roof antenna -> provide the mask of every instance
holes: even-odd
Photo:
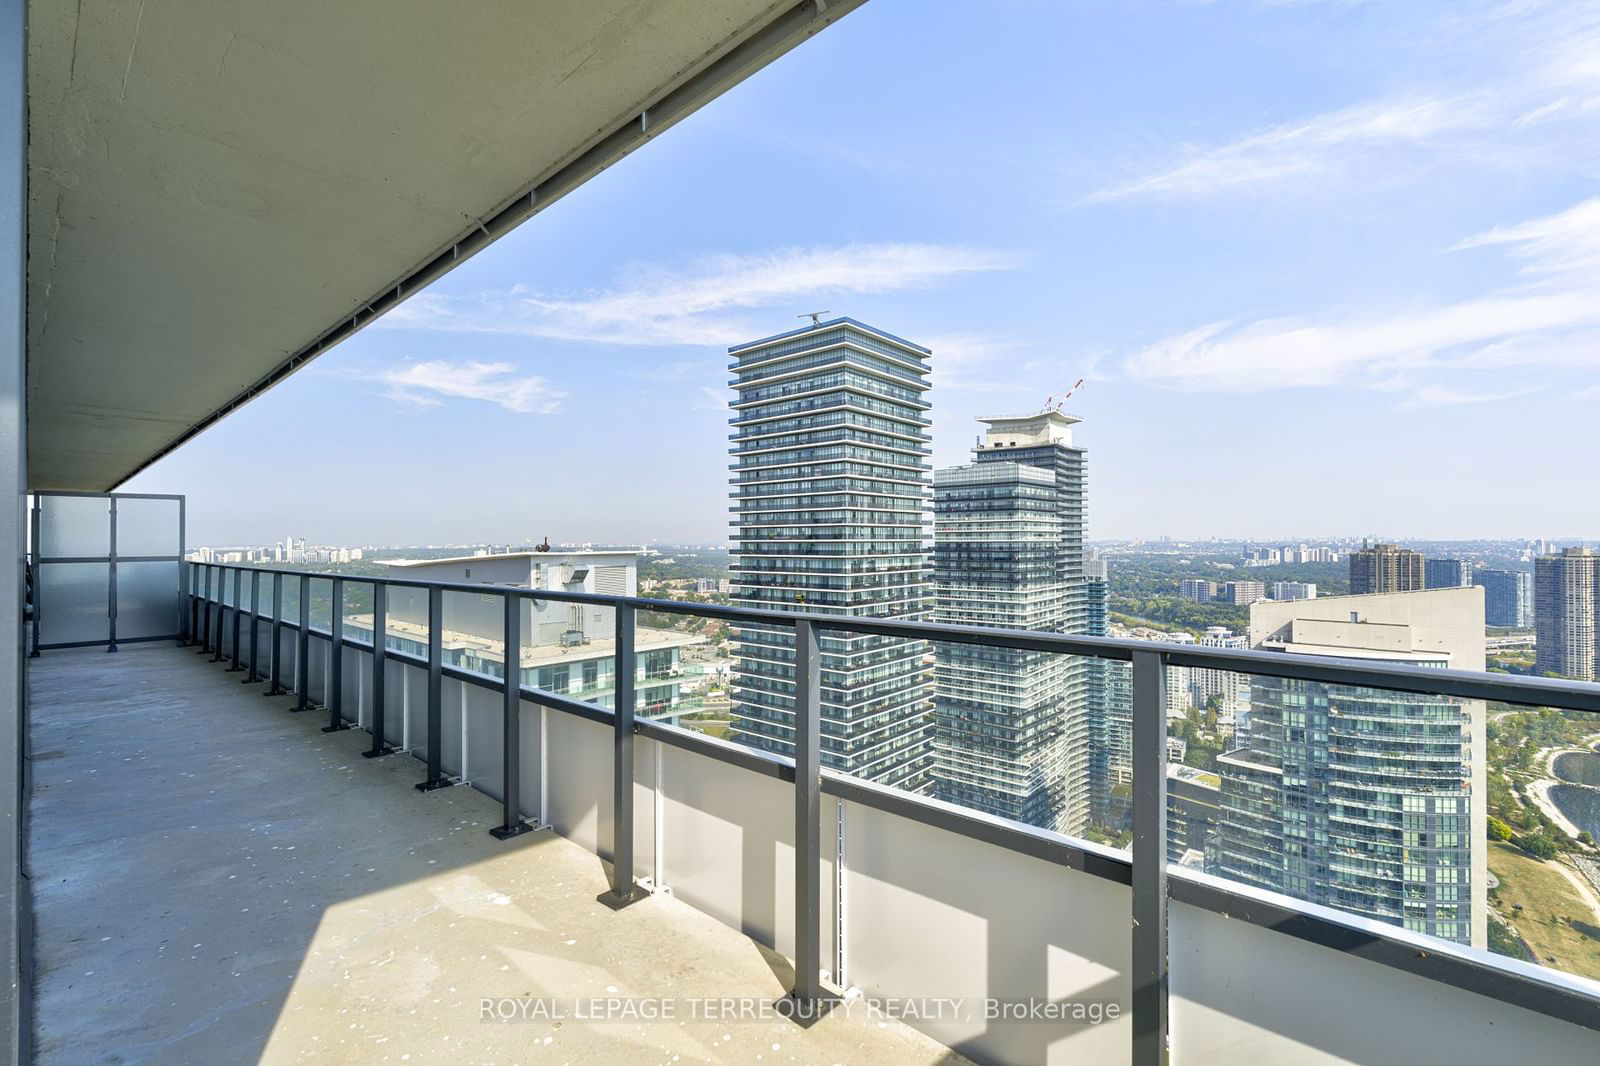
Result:
[[[795,317],[804,318],[810,317],[813,325],[820,325],[820,317],[831,312],[825,310],[820,311],[803,313]]]

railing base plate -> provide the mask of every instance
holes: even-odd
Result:
[[[456,783],[448,778],[443,777],[418,783],[414,786],[418,791],[427,792],[452,787]]]
[[[779,1014],[803,1029],[808,1029],[844,1003],[844,998],[827,992],[817,998],[802,998],[791,992],[776,1001],[775,1008]]]
[[[362,752],[363,757],[370,758],[378,758],[399,753],[400,749],[385,745],[380,747],[376,747]]]
[[[352,729],[353,727],[350,722],[342,721],[337,724],[322,727],[321,731],[325,733],[330,733]]]
[[[619,895],[615,890],[609,889],[596,897],[596,901],[614,911],[619,911],[637,902],[650,898],[650,892],[635,885],[631,887],[625,895]]]
[[[498,826],[490,829],[488,833],[497,839],[503,840],[508,839],[528,833],[537,831],[540,827],[525,821],[509,826]]]

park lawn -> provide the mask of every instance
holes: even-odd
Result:
[[[1500,914],[1532,948],[1540,963],[1565,972],[1600,979],[1600,921],[1556,867],[1556,861],[1541,862],[1530,857],[1512,845],[1499,841],[1490,841],[1488,868],[1499,880],[1498,898]],[[1523,906],[1521,913],[1513,909],[1516,904]]]

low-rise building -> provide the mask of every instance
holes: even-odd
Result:
[[[522,684],[611,706],[615,687],[615,608],[529,598],[524,601],[521,662]],[[480,584],[583,593],[637,595],[637,553],[625,551],[549,552],[529,551],[422,560],[386,561],[392,577],[429,582]],[[441,637],[445,664],[502,678],[505,664],[504,614],[499,598],[447,590],[444,597],[444,626]],[[637,709],[641,716],[670,719],[684,710],[681,695],[681,650],[707,641],[701,634],[641,625],[635,627]],[[393,588],[389,596],[385,646],[425,657],[428,643],[428,597],[425,590]],[[357,638],[372,639],[371,613],[346,616],[345,625]]]

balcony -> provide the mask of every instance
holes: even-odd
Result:
[[[1276,654],[497,588],[511,621],[530,596],[614,606],[622,678],[634,660],[632,614],[640,608],[794,627],[806,678],[821,629],[1087,655],[1133,662],[1136,837],[1131,855],[819,769],[815,732],[800,728],[799,763],[658,722],[592,705],[443,664],[440,635],[421,656],[351,639],[338,612],[311,625],[312,581],[331,583],[338,604],[358,585],[378,599],[426,587],[431,621],[441,621],[447,594],[483,596],[487,589],[189,564],[183,626],[196,642],[50,651],[33,661],[34,765],[31,862],[36,886],[39,1061],[77,1062],[132,1048],[189,1061],[221,1061],[241,1047],[268,1061],[315,1055],[335,1062],[548,1044],[563,1060],[751,1061],[773,1047],[802,1061],[1144,1063],[1149,1040],[1170,1041],[1172,1063],[1292,1062],[1585,1061],[1600,1026],[1600,985],[1186,870],[1144,844],[1167,779],[1142,767],[1164,754],[1160,672],[1166,665],[1223,667],[1332,683],[1427,686],[1451,694],[1600,708],[1590,685],[1313,661]],[[774,1013],[759,1021],[619,1022],[575,1015],[593,997],[686,1012],[725,1000]],[[484,1019],[481,1013],[559,1010],[566,1018]],[[808,1027],[775,1012],[831,1008]],[[284,587],[299,585],[299,610],[285,609]],[[1307,1011],[1307,1002],[1338,1002],[1337,1012]],[[818,712],[814,682],[801,705]]]
[[[474,19],[452,6],[325,5],[289,15],[263,4],[53,5],[34,0],[0,16],[0,205],[6,247],[0,461],[13,511],[0,526],[0,553],[15,561],[0,617],[0,765],[16,776],[3,791],[0,1062],[721,1062],[1206,1064],[1592,1062],[1600,1025],[1600,984],[1201,873],[1168,860],[1165,671],[1187,667],[1600,713],[1596,686],[1007,630],[187,562],[180,498],[107,495],[720,95],[859,7],[863,0],[622,0],[498,6]],[[949,642],[1128,663],[1110,682],[1131,698],[1130,765],[1107,768],[1132,804],[1131,850],[1049,832],[836,772],[824,764],[822,648],[888,659],[887,641]],[[792,722],[751,721],[751,733],[790,758],[648,719],[637,701],[638,611],[714,618],[752,637],[782,632],[798,688],[750,686]],[[728,421],[736,444],[848,416],[918,460],[933,428],[915,356],[908,375],[836,373],[748,388]],[[929,493],[922,469],[852,461],[735,466],[733,500],[892,511]],[[614,610],[615,687],[552,692],[515,682],[532,598]],[[214,459],[250,493],[255,463],[390,464],[394,456],[329,448],[298,426]],[[929,685],[925,671],[884,691],[826,744],[899,757],[931,724],[888,737],[882,706]],[[450,597],[486,598],[505,623],[463,666],[445,660]],[[1283,853],[1259,786],[1243,826],[1261,870]],[[24,516],[29,494],[100,525]],[[425,620],[392,624],[386,603],[417,599]]]
[[[792,979],[786,961],[709,915],[664,892],[617,912],[595,899],[607,886],[606,866],[590,849],[546,829],[500,843],[486,832],[499,822],[499,805],[473,787],[417,792],[417,763],[407,758],[364,760],[365,733],[321,733],[325,715],[295,712],[291,694],[271,699],[204,654],[163,643],[126,646],[113,656],[98,648],[47,652],[34,662],[32,870],[36,887],[36,1060],[41,1063],[315,1061],[321,1062],[442,1061],[455,1049],[478,1061],[518,1061],[533,1048],[559,1062],[752,1061],[775,1046],[803,1061],[961,1062],[930,1038],[907,1027],[840,1017],[806,1029],[780,1017],[754,1021],[716,1017],[716,1000],[776,1004]],[[550,783],[562,830],[593,838],[607,816],[580,782],[580,764]],[[616,1020],[589,1025],[571,1015],[603,1013],[620,996],[672,1000],[686,1024],[636,1025]],[[760,864],[782,862],[773,843],[750,838],[745,850],[752,924],[772,921],[756,912]],[[565,1023],[521,1006],[534,997],[560,1004]],[[583,735],[599,727],[558,723]]]

